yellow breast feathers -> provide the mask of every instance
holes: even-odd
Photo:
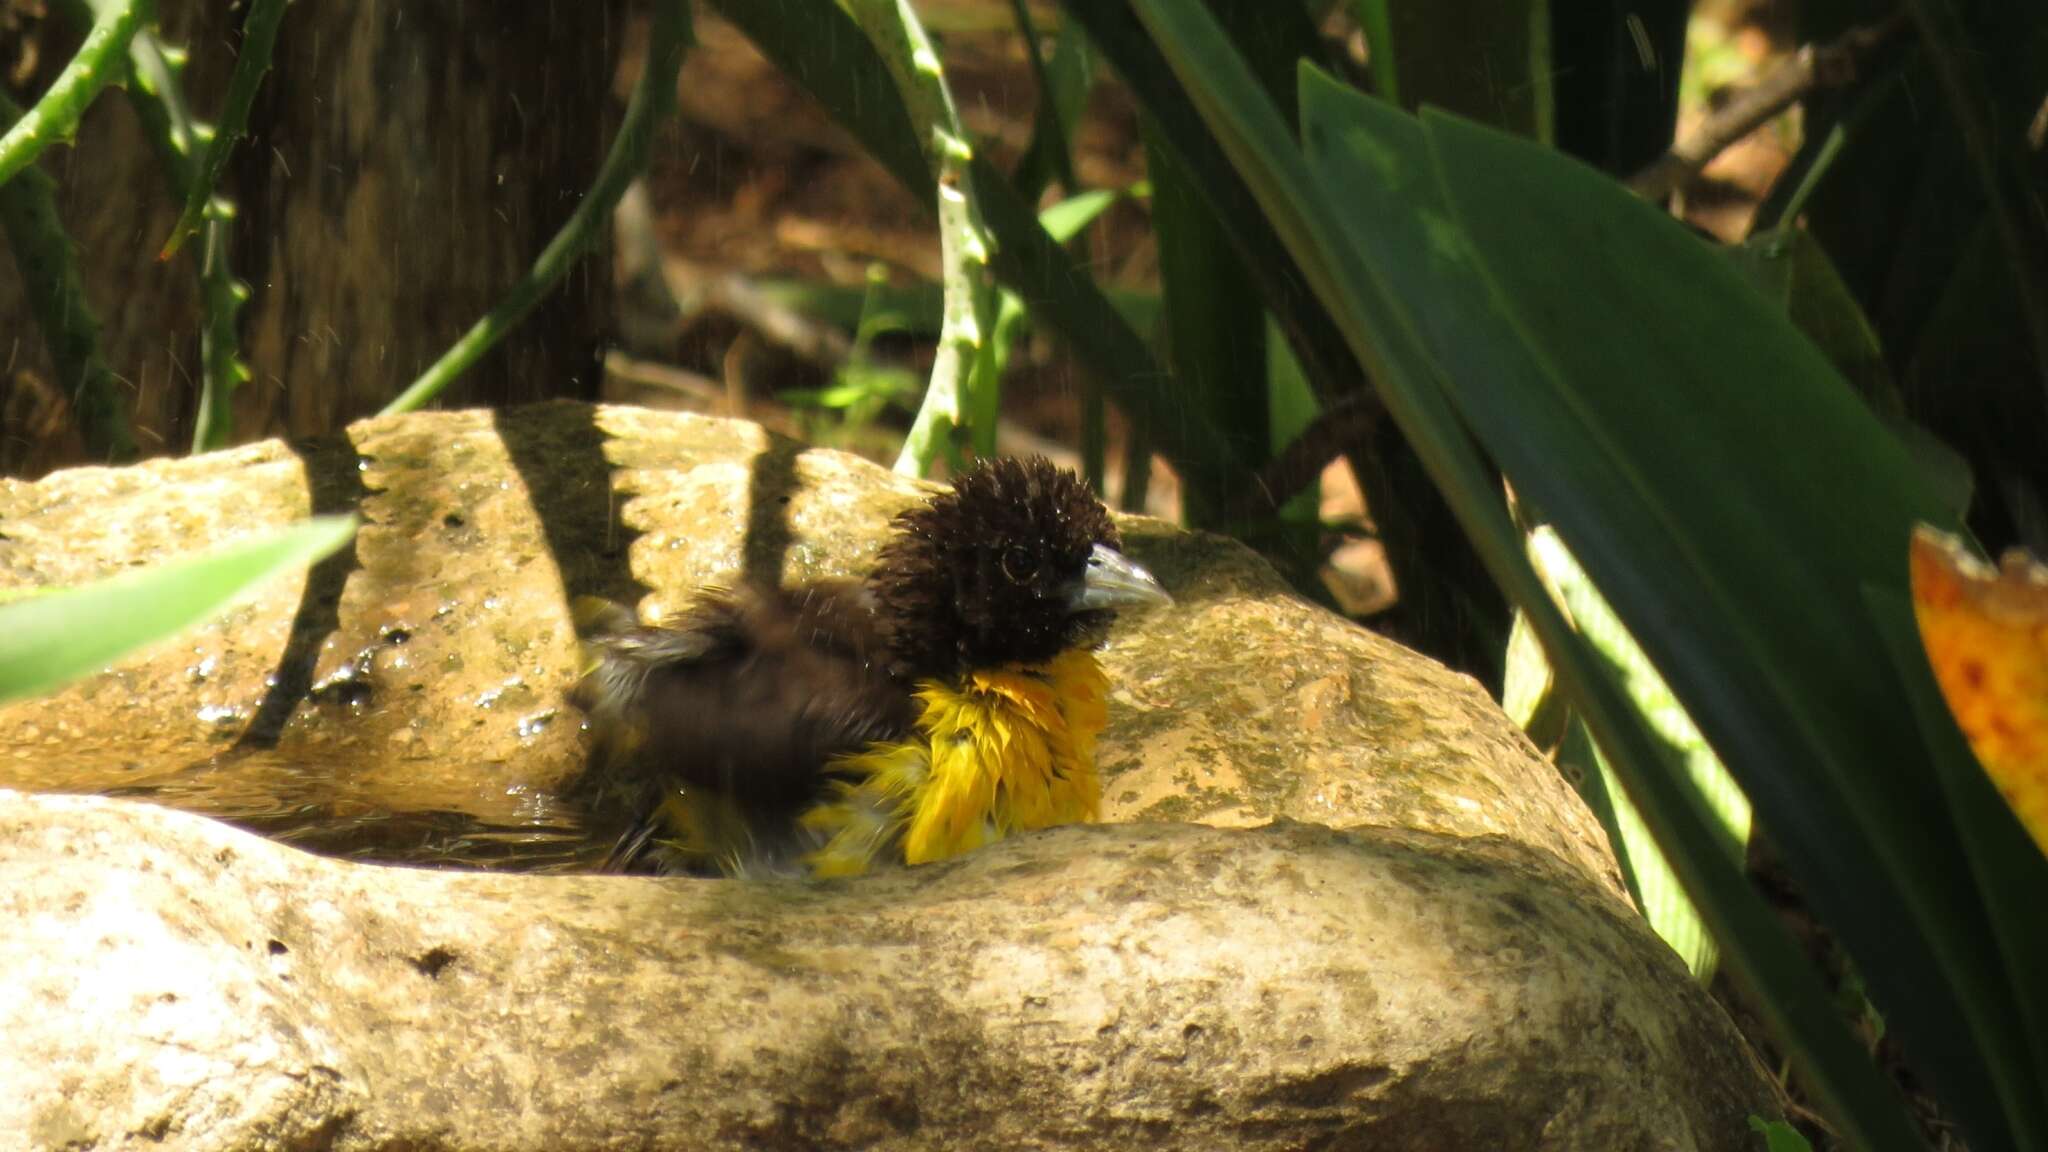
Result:
[[[1076,649],[1037,666],[1011,666],[968,673],[957,686],[927,680],[918,689],[921,711],[913,740],[875,745],[835,761],[830,769],[841,778],[832,796],[804,815],[803,824],[826,841],[806,861],[816,876],[862,874],[878,856],[899,854],[903,863],[919,864],[955,856],[1019,831],[1098,819],[1101,787],[1094,760],[1094,742],[1105,721],[1107,682],[1091,651]]]

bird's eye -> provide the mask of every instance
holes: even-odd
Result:
[[[1036,551],[1020,545],[1012,545],[1005,550],[1001,558],[1001,565],[1004,576],[1014,584],[1025,584],[1034,579],[1038,572],[1040,561]]]

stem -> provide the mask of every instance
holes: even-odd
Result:
[[[928,168],[936,185],[944,297],[939,344],[928,389],[895,466],[898,472],[923,476],[942,446],[954,443],[955,430],[964,432],[976,454],[993,454],[994,421],[970,421],[967,413],[995,411],[997,381],[992,357],[987,354],[996,314],[996,298],[988,268],[992,244],[983,222],[969,169],[975,158],[945,80],[939,59],[907,0],[855,0],[849,8],[887,68],[923,145]]]
[[[20,178],[0,187],[0,229],[4,231],[22,279],[24,294],[40,328],[61,386],[70,400],[73,419],[89,452],[101,462],[124,462],[137,454],[130,427],[115,388],[115,378],[104,362],[99,351],[99,323],[86,296],[72,245],[56,209],[53,180],[39,168],[31,167],[19,173]],[[23,113],[0,94],[0,125],[16,124]]]
[[[1289,500],[1315,482],[1332,462],[1345,453],[1346,446],[1369,438],[1380,422],[1382,409],[1356,394],[1339,399],[1319,412],[1311,423],[1257,473],[1255,484],[1227,504],[1223,515],[1225,523],[1236,523],[1277,513]]]
[[[1864,62],[1886,44],[1905,23],[1901,13],[1879,23],[1850,29],[1828,44],[1802,46],[1793,56],[1777,65],[1757,83],[1741,91],[1657,159],[1628,179],[1630,189],[1654,202],[1671,194],[1722,152],[1816,91],[1846,87],[1858,79]]]
[[[238,316],[249,295],[247,286],[234,277],[229,261],[227,220],[233,212],[229,203],[216,197],[203,244],[193,252],[193,268],[199,283],[202,320],[200,332],[201,388],[195,416],[193,451],[197,453],[225,447],[232,436],[231,396],[251,375],[239,352]],[[184,195],[194,184],[198,170],[193,156],[207,130],[191,115],[176,79],[182,65],[147,26],[133,35],[127,53],[129,73],[123,80],[128,101],[157,156],[173,195]],[[89,24],[92,12],[86,0],[59,0],[68,17]]]
[[[244,20],[241,46],[222,113],[203,161],[185,191],[185,206],[158,258],[169,259],[198,228],[199,221],[213,202],[213,192],[238,140],[245,132],[248,117],[264,73],[268,71],[276,37],[288,0],[254,0]]]
[[[18,117],[0,138],[0,185],[4,185],[35,160],[52,141],[73,139],[81,115],[108,81],[125,74],[120,59],[134,33],[153,17],[153,0],[93,0],[94,20],[79,50],[34,107]]]

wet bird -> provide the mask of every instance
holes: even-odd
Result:
[[[657,626],[640,626],[622,606],[579,604],[587,668],[575,695],[598,738],[592,775],[606,801],[641,815],[607,866],[640,870],[843,876],[884,864],[919,864],[955,856],[1019,831],[1097,819],[1101,797],[1093,750],[1106,716],[1107,681],[1094,655],[1119,609],[1171,602],[1155,578],[1125,556],[1109,513],[1075,475],[1038,458],[982,461],[959,477],[953,488],[896,517],[875,569],[864,581],[821,581],[789,588],[746,586],[705,590],[681,613]]]

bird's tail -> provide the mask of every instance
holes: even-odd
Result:
[[[699,631],[643,627],[629,608],[615,602],[581,595],[571,603],[572,618],[579,637],[579,678],[570,699],[582,710],[597,741],[597,761],[612,767],[630,759],[646,741],[646,723],[641,707],[650,674],[661,666],[701,659],[713,646],[715,640]]]
[[[671,786],[639,755],[647,745],[648,721],[644,706],[650,676],[660,667],[701,659],[716,647],[716,633],[706,630],[643,627],[631,610],[615,602],[587,596],[575,599],[570,606],[580,642],[578,682],[570,698],[584,713],[593,739],[587,796],[597,809],[634,813],[634,819],[599,867],[601,871],[758,877],[794,873],[801,853],[816,847],[816,839],[800,831],[792,838],[762,834],[748,811],[728,791],[705,785]]]
[[[572,616],[579,638],[579,675],[570,699],[586,714],[588,728],[596,739],[592,762],[609,766],[629,758],[645,739],[645,725],[636,707],[644,690],[649,664],[636,658],[633,649],[623,641],[639,628],[629,609],[614,602],[586,596],[572,601]]]
[[[650,673],[678,653],[666,652],[661,631],[643,627],[629,608],[611,600],[579,595],[569,606],[579,640],[578,678],[569,698],[584,713],[592,741],[583,792],[595,811],[634,811],[635,821],[622,833],[600,866],[602,872],[664,870],[672,840],[681,846],[676,858],[714,859],[718,851],[707,833],[715,822],[688,817],[698,798],[664,797],[655,792],[647,773],[636,769],[635,758],[646,744],[648,728],[643,702]],[[678,817],[672,831],[670,815]]]
[[[787,853],[775,853],[756,841],[753,825],[731,795],[702,787],[669,791],[619,839],[599,869],[605,872],[651,871],[663,874],[720,875],[730,878],[757,878],[785,871],[777,862]]]

